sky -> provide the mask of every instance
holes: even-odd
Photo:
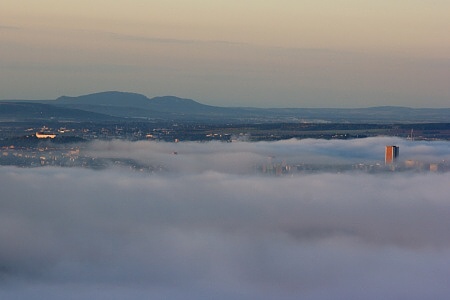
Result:
[[[395,105],[415,107],[448,107],[450,96],[450,38],[448,34],[450,2],[446,0],[419,1],[415,0],[368,1],[364,0],[269,0],[265,1],[147,0],[82,0],[78,1],[58,0],[2,0],[0,4],[0,99],[54,99],[62,95],[74,96],[111,90],[141,93],[149,97],[171,95],[193,99],[205,104],[224,106],[287,107],[363,107],[383,105]]]
[[[340,161],[383,161],[384,144],[394,143],[400,146],[400,159],[422,158],[448,161],[450,154],[449,142],[414,142],[393,138],[370,138],[354,140],[289,140],[276,142],[240,143],[170,143],[113,141],[92,143],[86,150],[92,155],[161,162],[170,167],[169,172],[149,175],[118,168],[97,171],[78,168],[30,168],[0,167],[0,299],[302,299],[311,300],[334,299],[448,299],[450,270],[450,203],[448,198],[450,173],[410,172],[374,174],[355,172],[334,173],[322,172],[280,177],[244,172],[241,168],[269,155],[278,159],[315,161],[318,157]],[[179,147],[177,156],[172,155],[173,147]]]

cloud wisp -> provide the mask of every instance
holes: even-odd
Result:
[[[0,30],[20,30],[23,28],[15,26],[1,25],[0,23]]]

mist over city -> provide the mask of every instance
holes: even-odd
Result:
[[[84,150],[91,156],[121,158],[166,166],[166,172],[150,173],[113,165],[100,170],[52,167],[19,168],[12,166],[1,166],[0,179],[2,190],[0,217],[0,297],[7,299],[141,299],[145,298],[160,299],[329,299],[336,296],[354,299],[422,299],[430,295],[435,299],[446,299],[450,291],[446,279],[450,275],[449,204],[448,200],[450,172],[409,171],[405,172],[387,171],[372,173],[355,170],[340,172],[318,170],[278,176],[260,172],[254,167],[278,160],[288,163],[357,163],[384,164],[385,145],[395,144],[400,146],[400,159],[440,161],[450,159],[449,141],[419,142],[389,137],[353,140],[291,140],[272,142],[205,142],[167,143],[159,142],[94,141]]]
[[[143,299],[170,300],[326,300],[333,299],[395,300],[450,299],[450,38],[450,1],[257,0],[151,0],[28,1],[0,0],[0,299],[15,300],[139,300]]]
[[[268,142],[241,142],[227,143],[214,141],[208,142],[159,143],[142,141],[132,143],[118,140],[108,141],[93,141],[85,150],[87,155],[98,158],[131,159],[143,163],[152,163],[167,167],[168,171],[172,172],[195,173],[207,171],[236,174],[248,174],[253,172],[255,166],[271,163],[282,163],[294,165],[298,164],[335,165],[364,163],[365,164],[385,164],[384,158],[386,145],[398,145],[401,152],[398,161],[411,160],[431,163],[445,162],[450,160],[449,141],[414,141],[393,137],[376,137],[374,138],[343,140],[304,139],[294,139]]]

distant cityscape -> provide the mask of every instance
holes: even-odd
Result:
[[[242,107],[217,107],[202,104],[193,100],[169,96],[150,98],[140,94],[120,92],[102,92],[76,97],[60,97],[54,100],[0,101],[0,165],[11,165],[23,167],[54,166],[100,169],[112,166],[121,166],[145,172],[156,172],[167,171],[169,167],[156,163],[146,163],[114,157],[100,159],[85,152],[88,142],[100,140],[146,141],[176,143],[189,141],[194,142],[220,141],[225,143],[242,142],[276,141],[294,139],[310,139],[341,140],[385,136],[421,141],[450,140],[449,109],[415,109],[403,107],[376,107],[356,109],[336,109],[280,108],[266,109]],[[409,170],[422,171],[445,171],[449,169],[446,162],[434,162],[430,165],[424,162],[407,161],[402,163],[400,159],[388,163],[383,161],[373,164],[364,161],[357,164],[341,165],[312,164],[304,161],[285,162],[283,157],[271,157],[262,165],[255,165],[252,172],[280,175],[320,171],[341,172],[353,170],[376,172]],[[391,157],[397,156],[393,151]]]
[[[98,124],[83,124],[74,124],[70,126],[51,127],[49,126],[20,128],[14,127],[2,129],[0,139],[0,165],[5,165],[23,167],[40,167],[44,166],[75,167],[93,169],[104,169],[110,167],[121,167],[136,171],[149,173],[164,172],[169,172],[170,168],[162,163],[145,163],[131,159],[112,157],[97,157],[86,152],[87,142],[95,140],[120,140],[135,141],[146,140],[155,142],[159,141],[175,143],[188,140],[201,142],[212,141],[220,141],[224,143],[246,141],[255,141],[254,128],[253,132],[246,127],[193,125],[172,124],[168,126],[150,126],[146,122],[144,126],[137,124],[125,124],[127,126]],[[401,160],[399,147],[394,145],[387,145],[384,155],[386,160],[373,163],[362,162],[350,164],[335,164],[313,163],[299,161],[286,163],[282,157],[268,156],[267,161],[262,164],[254,166],[249,172],[270,175],[279,176],[318,172],[344,172],[357,171],[370,173],[411,171],[416,172],[450,172],[450,165],[449,161],[431,162],[425,162],[407,159]],[[330,139],[357,138],[338,131],[334,135],[325,136]],[[260,133],[265,131],[261,129],[257,140],[275,140],[273,132],[264,137]],[[416,137],[411,129],[408,139],[425,139],[421,136]],[[180,153],[175,151],[166,154],[177,155]],[[320,135],[325,135],[321,130]]]

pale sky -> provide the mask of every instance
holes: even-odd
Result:
[[[206,104],[225,106],[287,107],[362,107],[384,105],[397,105],[415,107],[450,107],[450,0],[380,0],[376,1],[338,0],[214,0],[81,0],[77,1],[57,0],[1,0],[0,8],[0,99],[53,99],[62,95],[73,96],[109,90],[117,90],[141,93],[149,97],[171,95],[193,99]]]

